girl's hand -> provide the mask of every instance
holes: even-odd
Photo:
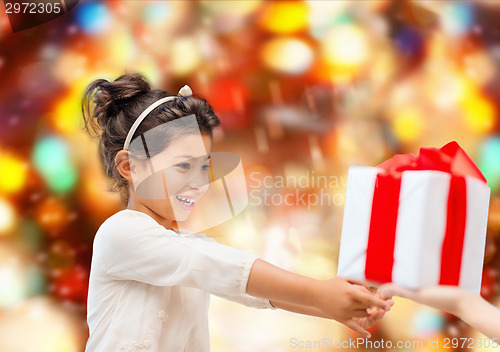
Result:
[[[336,277],[322,282],[322,289],[317,304],[317,308],[324,312],[328,318],[334,319],[344,324],[353,330],[365,337],[370,337],[370,334],[364,330],[378,320],[389,310],[393,303],[391,299],[385,299],[383,296],[372,293],[369,289],[364,286],[350,283],[346,280],[339,277]]]
[[[347,327],[350,324],[354,324],[361,327],[363,329],[369,328],[378,321],[383,318],[383,317],[387,311],[383,309],[375,307],[371,307],[367,310],[368,316],[361,318],[352,318],[352,323],[350,322],[346,323]],[[379,292],[371,292],[378,297],[385,300],[391,307],[395,304],[393,300],[383,295]],[[368,339],[370,336],[368,333]],[[356,331],[358,330],[352,329]]]

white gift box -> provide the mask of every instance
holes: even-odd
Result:
[[[452,175],[443,171],[421,170],[402,171],[394,244],[391,282],[413,289],[440,284],[443,247],[448,222],[458,221],[453,214],[448,219],[448,200]],[[381,283],[370,279],[366,274],[368,245],[369,241],[373,199],[378,174],[385,171],[379,168],[354,166],[349,169],[337,276],[377,285]],[[460,265],[458,286],[466,290],[476,293],[480,293],[486,234],[490,189],[485,182],[470,176],[465,176],[465,225],[463,233],[463,248],[457,261]]]

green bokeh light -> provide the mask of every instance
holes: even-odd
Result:
[[[498,191],[500,184],[500,137],[492,137],[485,141],[482,146],[479,160],[478,165],[480,169],[486,178],[489,186],[493,192]]]
[[[42,139],[35,145],[33,157],[33,162],[35,167],[41,174],[50,189],[56,193],[67,193],[73,189],[77,181],[77,171],[71,161],[69,152],[67,146],[62,139],[55,137],[48,137]]]

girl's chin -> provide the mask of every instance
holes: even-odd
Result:
[[[176,205],[172,208],[174,208],[175,217],[177,221],[186,221],[189,216],[195,205],[194,203],[189,205],[181,201],[176,198],[175,198],[171,201]]]
[[[190,214],[188,212],[187,214],[183,211],[179,210],[175,212],[175,220],[178,222],[184,222],[188,220]]]

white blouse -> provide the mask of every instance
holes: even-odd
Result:
[[[251,267],[259,256],[221,244],[203,234],[194,234],[181,230],[179,234],[162,226],[147,214],[125,208],[110,217],[98,229],[94,241],[87,305],[87,319],[90,335],[86,345],[86,352],[142,351],[161,352],[209,351],[208,309],[210,293],[251,307],[275,309],[268,300],[250,296],[245,292]]]

